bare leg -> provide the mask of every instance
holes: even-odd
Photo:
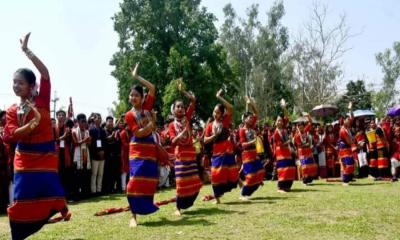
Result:
[[[175,215],[178,216],[182,216],[182,213],[180,209],[178,207],[175,212]]]
[[[239,200],[246,202],[249,202],[250,200],[248,196],[242,196],[242,194],[239,198]]]
[[[132,217],[130,221],[129,227],[132,228],[137,227],[138,223],[136,214],[132,214]]]

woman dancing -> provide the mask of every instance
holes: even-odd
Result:
[[[181,215],[181,210],[186,209],[192,206],[200,190],[202,183],[199,177],[196,159],[196,152],[193,143],[192,134],[191,121],[195,107],[195,103],[196,101],[194,96],[183,89],[181,82],[178,85],[178,90],[185,96],[190,99],[190,104],[186,111],[183,100],[176,100],[171,109],[174,116],[174,121],[169,124],[169,133],[172,143],[175,148],[175,154],[176,158],[175,163],[176,189],[177,198],[176,199],[176,210],[175,214],[179,216]]]
[[[50,95],[51,89],[50,78],[48,70],[39,58],[28,48],[28,44],[30,33],[28,33],[21,42],[21,46],[23,51],[35,66],[41,75],[39,92],[37,88],[36,78],[32,70],[24,68],[17,70],[14,75],[13,86],[14,93],[20,98],[20,103],[12,105],[7,111],[7,117],[5,129],[5,140],[10,143],[17,143],[14,161],[14,203],[8,208],[8,214],[10,222],[12,239],[24,239],[41,229],[43,225],[49,222],[51,217],[57,213],[61,213],[62,216],[56,220],[69,220],[71,215],[68,211],[63,189],[58,174],[58,157],[56,151],[56,145],[53,136],[50,114]]]
[[[276,159],[276,165],[278,176],[278,192],[284,193],[289,192],[294,181],[296,177],[296,168],[294,159],[292,158],[290,146],[290,140],[287,132],[288,114],[285,101],[282,98],[281,103],[284,113],[284,117],[278,116],[276,123],[276,127],[275,131],[273,135],[274,145],[274,151]]]
[[[298,123],[298,127],[295,136],[295,144],[298,150],[298,157],[301,163],[302,177],[303,184],[307,185],[311,184],[313,180],[317,177],[318,173],[318,165],[315,163],[312,150],[312,135],[309,133],[312,127],[312,121],[311,117],[307,113],[308,122],[305,127],[305,122]]]
[[[350,128],[352,124],[354,117],[352,110],[352,105],[350,102],[349,106],[350,112],[350,116],[345,119],[344,123],[339,132],[339,157],[341,165],[343,186],[348,186],[353,179],[354,175],[355,164],[353,156],[352,146],[354,146],[354,139],[351,133]]]
[[[152,134],[156,126],[151,112],[154,102],[155,88],[153,84],[138,75],[138,63],[132,72],[133,77],[136,79],[148,89],[148,94],[144,97],[143,87],[138,85],[132,86],[129,96],[129,102],[133,105],[132,109],[125,114],[125,119],[130,131],[132,134],[129,149],[130,178],[127,187],[127,196],[132,216],[130,223],[130,227],[136,227],[138,223],[137,218],[137,214],[145,215],[153,213],[159,209],[153,202],[159,178],[155,139]]]
[[[241,176],[244,183],[241,191],[241,195],[240,199],[244,201],[248,201],[250,196],[255,192],[262,183],[265,175],[265,171],[262,164],[261,159],[258,158],[256,148],[256,131],[254,130],[257,119],[258,113],[255,103],[252,99],[246,97],[246,104],[250,105],[254,113],[248,112],[243,115],[243,122],[244,126],[239,130],[240,142],[243,148],[242,155],[242,161]]]
[[[204,140],[205,144],[213,143],[212,157],[211,162],[212,165],[211,170],[211,182],[214,194],[216,204],[220,204],[220,198],[224,193],[228,192],[237,187],[239,174],[239,170],[236,164],[235,157],[233,153],[233,146],[229,138],[230,135],[229,130],[230,122],[231,124],[232,105],[222,97],[223,90],[222,89],[217,92],[216,97],[222,104],[217,104],[214,109],[213,114],[214,120],[207,124]]]

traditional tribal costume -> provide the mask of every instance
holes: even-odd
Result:
[[[278,190],[289,191],[296,177],[296,169],[295,162],[291,155],[291,150],[289,145],[284,143],[288,141],[288,137],[287,130],[285,129],[288,121],[286,117],[283,120],[283,125],[282,129],[276,129],[273,135],[274,147],[274,151],[276,159],[276,165],[278,176]]]
[[[180,121],[176,119],[169,124],[169,135],[172,140],[185,129],[188,124],[190,129],[189,129],[186,135],[179,139],[175,146],[175,154],[176,158],[175,163],[176,189],[176,203],[177,209],[186,209],[192,206],[201,188],[202,184],[199,176],[197,163],[196,160],[196,152],[193,143],[190,125],[194,110],[194,104],[191,103],[184,117]]]
[[[387,142],[386,135],[382,128],[378,127],[376,130],[376,136],[377,144],[376,142],[377,150],[377,154],[378,156],[377,161],[378,173],[378,177],[383,178],[389,166],[389,161],[388,156],[389,158],[389,152],[387,146]]]
[[[332,133],[326,133],[325,138],[325,147],[326,159],[328,174],[328,178],[329,176],[336,177],[336,165],[337,153],[335,147],[337,143],[337,140],[334,134]]]
[[[219,131],[221,131],[221,133],[213,143],[213,153],[211,161],[212,162],[211,173],[211,181],[215,197],[217,198],[221,197],[224,193],[228,192],[237,187],[238,180],[239,176],[239,170],[236,164],[235,157],[233,153],[233,146],[229,138],[229,126],[231,121],[231,117],[230,113],[226,113],[223,118],[222,122],[214,121],[208,124],[205,135],[208,137]],[[218,130],[222,128],[222,130]]]
[[[398,171],[397,171],[400,166],[400,129],[399,127],[395,127],[394,130],[394,135],[391,146],[391,169],[392,177],[395,181],[397,179]]]
[[[56,144],[54,140],[50,116],[50,97],[51,87],[50,80],[41,77],[40,82],[40,91],[38,96],[34,99],[35,105],[41,115],[41,119],[39,125],[27,136],[17,142],[14,161],[14,202],[8,210],[12,236],[13,239],[23,239],[27,237],[41,229],[43,225],[47,223],[52,216],[59,212],[63,215],[61,219],[69,220],[70,216],[66,203],[63,189],[58,174],[58,157],[56,151]],[[14,104],[7,111],[7,122],[5,128],[5,137],[7,142],[14,142],[13,137],[15,130],[29,122],[34,117],[34,113],[28,108]]]
[[[150,135],[140,138],[132,135],[129,151],[130,177],[127,188],[127,196],[131,212],[134,214],[140,214],[144,215],[153,213],[159,209],[154,203],[154,195],[156,191],[159,177],[157,158],[157,152],[154,138],[152,133],[148,134]],[[154,97],[148,94],[142,106],[142,111],[134,111],[134,110],[127,112],[125,118],[131,132],[133,133],[137,130],[147,125],[151,117],[151,111],[154,101]]]
[[[315,177],[317,177],[318,173],[318,166],[315,162],[313,155],[312,148],[312,138],[309,133],[312,127],[312,123],[308,123],[304,128],[304,132],[302,134],[299,129],[295,136],[295,141],[298,151],[298,157],[301,163],[302,176],[303,182],[304,184],[308,184],[312,182]]]
[[[378,176],[378,159],[377,147],[376,138],[376,131],[375,129],[371,129],[365,134],[367,134],[368,140],[368,149],[367,158],[369,162],[369,172],[372,177],[377,178]]]
[[[257,156],[256,145],[254,144],[243,148],[242,155],[242,175],[244,179],[244,184],[241,191],[241,196],[251,196],[253,192],[255,192],[262,183],[265,175],[265,171],[262,164],[261,160]],[[252,129],[240,128],[239,132],[240,140],[242,144],[246,142],[254,141],[256,137],[256,132]]]
[[[350,130],[342,126],[339,132],[339,157],[341,164],[342,175],[342,179],[344,183],[348,183],[353,179],[354,175],[354,161],[352,149],[353,142],[352,137]]]

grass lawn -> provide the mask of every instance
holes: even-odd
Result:
[[[64,222],[46,226],[30,239],[167,239],[292,239],[296,240],[309,239],[347,239],[400,239],[400,183],[380,182],[374,182],[368,179],[362,179],[348,187],[343,187],[339,182],[328,183],[324,181],[315,181],[313,186],[304,186],[299,182],[295,182],[292,193],[283,194],[276,192],[276,182],[268,182],[253,195],[251,204],[238,201],[239,189],[225,195],[222,199],[222,204],[216,206],[210,202],[201,202],[201,196],[212,193],[210,184],[204,187],[194,207],[185,211],[183,217],[174,216],[174,204],[163,206],[154,214],[147,216],[139,216],[139,226],[133,230],[128,228],[130,212],[121,213],[99,217],[92,216],[95,212],[108,207],[123,207],[127,205],[127,201],[124,195],[114,195],[101,197],[69,205],[73,215],[70,222]],[[9,228],[7,216],[0,216],[0,239],[9,239]],[[156,194],[156,200],[165,200],[174,196],[174,189],[160,192]]]

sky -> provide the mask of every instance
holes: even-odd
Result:
[[[67,107],[69,97],[73,98],[75,114],[82,112],[88,114],[92,112],[99,112],[105,116],[114,101],[118,101],[117,81],[111,75],[113,67],[108,64],[112,56],[118,49],[118,36],[113,29],[113,22],[111,18],[119,9],[119,0],[87,0],[83,1],[73,0],[1,0],[0,8],[0,109],[3,109],[18,101],[12,90],[12,77],[15,70],[21,67],[35,68],[20,49],[19,39],[27,32],[32,32],[29,47],[47,66],[51,75],[53,96],[55,91],[58,98],[57,107]],[[331,26],[338,22],[340,14],[346,14],[348,25],[356,36],[348,41],[348,46],[352,49],[343,57],[344,73],[344,80],[339,89],[343,89],[347,81],[362,78],[372,85],[373,89],[379,88],[382,81],[382,73],[375,60],[375,54],[391,47],[395,41],[400,41],[400,15],[396,13],[400,10],[400,1],[394,0],[319,0],[328,6],[327,26]],[[282,20],[283,25],[288,27],[291,41],[300,34],[305,24],[309,19],[314,0],[285,0],[284,4],[286,13]],[[230,1],[240,17],[245,17],[247,7],[254,3],[259,4],[260,16],[260,21],[266,21],[266,13],[274,2],[270,0],[203,0],[202,4],[219,19],[215,24],[219,29],[223,21],[223,7]]]

